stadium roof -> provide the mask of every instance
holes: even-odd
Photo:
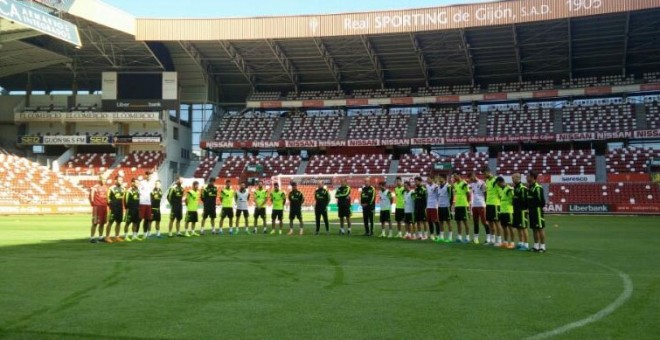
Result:
[[[660,70],[660,0],[621,1],[609,0],[573,2],[600,4],[598,8],[572,8],[563,0],[525,0],[403,11],[272,18],[220,19],[138,19],[132,36],[130,27],[122,31],[69,13],[62,16],[78,25],[83,39],[83,48],[79,50],[49,37],[40,36],[25,39],[10,48],[17,50],[26,45],[44,53],[56,53],[58,57],[72,59],[31,71],[33,88],[69,89],[75,73],[80,89],[99,89],[101,71],[140,71],[175,70],[179,72],[179,84],[186,89],[202,90],[208,85],[219,89],[219,98],[224,101],[242,102],[252,90],[304,90],[369,88],[507,82],[522,80],[549,79],[559,80],[582,76],[640,73]],[[0,85],[8,89],[24,90],[27,78],[19,67],[14,75],[0,75]],[[5,64],[4,57],[0,56],[0,70]]]

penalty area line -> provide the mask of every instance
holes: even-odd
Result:
[[[622,280],[623,286],[623,291],[614,301],[604,308],[593,314],[583,319],[562,326],[549,331],[543,332],[527,338],[527,340],[534,340],[545,339],[557,336],[588,325],[592,323],[597,322],[614,312],[627,302],[631,298],[634,288],[632,280],[629,275],[621,271],[603,264],[596,262],[571,256],[563,255],[563,256],[578,260],[602,267],[616,274]]]

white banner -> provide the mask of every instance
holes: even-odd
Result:
[[[46,145],[87,145],[87,136],[43,136],[43,144]]]
[[[552,175],[551,178],[551,183],[592,183],[596,182],[595,175]]]
[[[117,72],[102,72],[102,100],[117,100],[117,89],[118,85],[117,80]]]
[[[163,100],[177,100],[178,89],[177,76],[177,72],[163,72],[162,81],[162,90]]]
[[[13,114],[15,122],[60,122],[64,121],[69,122],[89,122],[106,121],[129,122],[158,122],[160,119],[160,111],[146,112],[84,112],[22,112]]]

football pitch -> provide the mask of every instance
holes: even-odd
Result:
[[[180,238],[116,244],[90,244],[87,239],[89,226],[87,216],[0,216],[0,338],[145,338],[392,339],[498,339],[553,338],[566,339],[657,339],[660,332],[660,267],[657,261],[660,248],[660,217],[605,217],[549,216],[548,254],[496,249],[480,245],[445,244],[360,237],[361,223],[354,224],[352,237],[337,236],[338,225],[331,225],[331,235],[313,236],[312,217],[307,213],[305,236],[250,235]]]

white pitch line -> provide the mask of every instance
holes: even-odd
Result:
[[[599,311],[585,318],[565,325],[555,329],[538,334],[526,339],[528,340],[535,340],[551,338],[569,332],[573,330],[601,320],[615,311],[628,301],[631,297],[633,292],[633,283],[630,277],[625,273],[614,268],[595,262],[570,256],[565,256],[575,259],[594,264],[607,269],[617,274],[621,279],[623,283],[623,292],[619,295],[617,299],[607,306]]]

